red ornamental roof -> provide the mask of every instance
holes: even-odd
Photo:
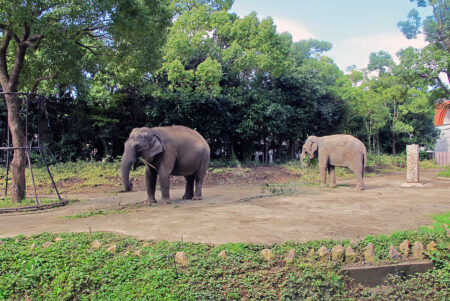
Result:
[[[446,115],[449,110],[450,112],[450,100],[448,100],[436,106],[435,111],[436,111],[435,116],[435,126],[439,126],[444,124],[444,120]]]

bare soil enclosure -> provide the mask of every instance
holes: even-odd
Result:
[[[74,198],[83,200],[64,207],[41,212],[6,214],[0,215],[0,237],[35,234],[45,232],[72,232],[105,231],[121,233],[144,239],[175,241],[179,240],[218,244],[230,242],[277,243],[291,240],[301,242],[310,240],[330,238],[337,239],[358,239],[367,235],[388,234],[397,230],[409,230],[432,223],[431,215],[450,211],[450,181],[436,178],[437,170],[423,170],[420,175],[424,188],[404,188],[400,186],[405,180],[405,172],[397,172],[365,178],[366,191],[360,192],[355,191],[355,180],[338,181],[338,188],[302,188],[295,195],[246,198],[263,194],[261,190],[261,180],[254,183],[241,183],[234,181],[222,181],[218,183],[207,183],[201,201],[181,200],[184,190],[179,184],[171,190],[173,203],[166,205],[157,204],[151,206],[143,205],[142,201],[146,199],[144,187],[136,185],[138,191],[126,193],[87,192],[74,195],[63,195],[68,198]],[[92,212],[105,209],[108,214],[88,217],[67,219],[67,216]],[[290,180],[297,180],[294,174]],[[161,199],[158,191],[157,198]]]

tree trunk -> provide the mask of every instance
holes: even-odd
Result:
[[[289,155],[288,159],[291,160],[295,159],[295,140],[291,139],[289,139],[289,147],[288,145],[289,151]]]
[[[264,162],[262,163],[267,164],[268,160],[268,147],[267,140],[264,136],[264,160],[263,160]]]
[[[17,95],[6,94],[5,96],[8,112],[8,124],[10,129],[13,147],[15,147],[13,159],[10,165],[13,189],[11,191],[11,198],[13,202],[20,202],[25,198],[26,190],[25,172],[26,162],[26,155],[25,151],[26,141],[26,137],[24,136],[22,124],[20,120],[20,109],[21,105],[17,96]]]
[[[396,143],[396,138],[395,134],[393,134],[393,138],[392,145],[393,143],[392,148],[392,152],[395,156],[396,152],[396,145],[395,147]]]
[[[42,147],[46,148],[50,141],[48,129],[48,119],[47,100],[45,99],[41,99],[40,106],[39,119],[40,133],[40,137],[41,141],[40,142]]]
[[[380,141],[379,134],[377,134],[377,152],[379,156],[380,154]]]
[[[372,139],[373,146],[372,150],[373,148],[373,153],[375,153],[376,147],[376,145],[375,134]]]
[[[393,138],[392,147],[392,151],[395,156],[396,153],[396,146],[395,148],[396,140],[396,136],[394,132],[393,132],[392,136]],[[394,97],[394,106],[393,110],[394,108],[393,121],[392,128],[393,128],[395,120],[396,120],[397,116],[396,100]]]
[[[369,149],[369,153],[372,153],[371,139],[372,135],[369,134],[368,137],[368,143]]]

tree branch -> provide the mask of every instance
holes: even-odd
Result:
[[[435,78],[440,87],[444,90],[447,95],[447,98],[449,94],[450,96],[450,92],[449,90],[439,77],[440,76],[436,76]]]
[[[32,94],[36,94],[37,93],[37,89],[40,82],[46,80],[52,79],[56,79],[58,76],[58,72],[53,75],[44,76],[36,79],[33,85],[31,92]]]
[[[16,92],[17,87],[19,82],[19,77],[23,67],[25,59],[26,51],[28,47],[27,43],[24,42],[28,40],[30,32],[30,27],[24,22],[24,32],[22,37],[22,41],[18,40],[18,45],[16,51],[16,55],[14,63],[10,76],[9,83],[9,88],[8,86],[9,91]],[[13,34],[13,37],[17,40],[18,38],[16,34]]]
[[[35,50],[37,50],[41,41],[44,37],[44,36],[45,35],[41,34],[39,35],[38,35],[31,37],[28,39],[22,42],[22,43],[28,47],[30,47],[34,49]]]
[[[7,50],[10,44],[11,38],[12,38],[12,34],[10,31],[6,30],[3,33],[3,38],[0,45],[0,80],[3,87],[4,85],[5,86],[9,79],[9,76],[7,66]]]
[[[79,46],[84,48],[88,50],[93,54],[97,56],[98,54],[95,52],[94,51],[91,47],[84,45],[77,41],[75,41],[75,44],[79,45]]]

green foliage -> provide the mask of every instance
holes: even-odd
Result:
[[[97,210],[85,212],[83,213],[66,216],[65,216],[62,218],[68,219],[72,219],[85,218],[95,216],[100,216],[107,215],[115,213],[119,213],[122,211],[120,210],[107,210],[99,209],[101,210]]]
[[[386,68],[391,68],[394,64],[394,62],[390,54],[382,50],[377,53],[371,53],[369,59],[368,69],[369,71],[373,71],[375,70],[379,72],[379,75],[383,75],[386,71]]]
[[[242,299],[265,300],[292,300],[301,299],[322,300],[330,297],[334,300],[387,300],[401,296],[401,300],[416,300],[417,296],[423,296],[430,300],[441,300],[446,293],[445,285],[448,274],[449,258],[446,246],[450,240],[441,224],[449,222],[447,213],[434,218],[440,222],[427,231],[406,231],[396,232],[391,235],[369,236],[358,244],[358,252],[371,242],[376,244],[377,259],[380,263],[388,261],[387,250],[391,244],[397,245],[407,238],[411,241],[419,240],[425,244],[433,240],[437,242],[438,251],[429,254],[436,267],[426,273],[413,276],[409,279],[393,278],[387,289],[374,292],[357,286],[340,272],[340,263],[321,264],[306,257],[310,250],[325,246],[330,249],[336,243],[349,245],[348,239],[340,242],[331,240],[311,241],[304,243],[288,242],[268,246],[243,243],[230,243],[217,246],[197,243],[175,242],[148,242],[144,247],[143,242],[130,237],[107,233],[63,233],[57,234],[47,233],[31,236],[20,236],[0,239],[0,299],[56,299],[60,300],[79,299],[98,300],[102,299],[149,300],[237,300]],[[175,266],[173,256],[178,251],[185,251],[190,263],[185,267]],[[260,251],[265,248],[270,248],[276,256],[271,264],[263,260]],[[282,261],[290,249],[295,249],[297,256],[291,264],[287,265]],[[100,248],[94,249],[90,245],[95,239],[101,243]],[[227,253],[226,259],[216,256],[224,249]],[[49,240],[54,243],[44,250],[43,244]],[[108,247],[116,245],[116,251],[108,252]],[[58,235],[62,240],[54,241]]]
[[[102,185],[111,186],[117,188],[121,188],[120,173],[120,162],[110,162],[106,163],[91,161],[78,161],[76,162],[58,163],[50,166],[50,170],[57,185],[65,181],[71,183],[70,190],[75,191],[92,188]],[[45,189],[46,192],[50,193],[54,193],[46,167],[33,167],[33,173],[36,186],[40,189]],[[135,170],[130,172],[131,180],[135,177],[143,176],[145,172],[145,168],[141,166]],[[27,187],[32,187],[31,179],[28,168],[26,173]],[[0,181],[4,181],[4,177],[6,174],[5,168],[0,168]]]
[[[35,198],[31,197],[29,197],[21,201],[20,203],[12,202],[10,198],[6,196],[6,200],[5,198],[0,199],[0,208],[13,208],[20,207],[35,206],[36,204]],[[57,202],[59,201],[58,199],[40,198],[40,196],[38,200],[40,205],[44,205]]]
[[[450,179],[450,168],[444,171],[440,171],[438,174],[438,176],[443,177],[449,177]]]
[[[347,76],[324,54],[333,47],[330,42],[311,39],[294,42],[288,33],[278,34],[272,18],[259,18],[255,13],[242,17],[230,12],[233,0],[151,0],[141,1],[115,0],[65,3],[51,0],[30,2],[28,9],[23,1],[0,1],[1,23],[10,26],[21,36],[24,20],[30,20],[32,36],[44,33],[38,48],[28,48],[19,88],[26,92],[37,77],[59,74],[57,78],[41,82],[41,91],[54,95],[42,111],[41,125],[48,128],[41,140],[50,154],[50,162],[113,159],[123,153],[123,143],[133,127],[181,124],[197,130],[209,141],[214,159],[235,157],[241,161],[250,161],[256,152],[264,149],[263,143],[274,151],[274,159],[279,162],[291,159],[308,135],[327,135],[345,132],[360,138],[371,152],[389,153],[403,150],[406,144],[418,143],[431,150],[438,135],[433,124],[434,105],[436,100],[448,98],[448,88],[439,81],[439,75],[447,72],[449,52],[444,43],[447,36],[448,6],[445,1],[418,1],[418,6],[431,5],[438,13],[421,24],[419,15],[411,13],[410,31],[423,30],[431,44],[421,50],[408,48],[397,53],[401,64],[395,65],[390,54],[383,51],[371,54],[368,69],[362,72],[352,68]],[[9,68],[13,66],[15,42],[13,38],[8,52]],[[32,108],[33,126],[37,125],[37,108]],[[0,115],[6,118],[6,108],[0,104]],[[367,70],[378,70],[378,76],[370,77]],[[6,140],[6,130],[0,130],[0,139]],[[40,17],[30,14],[34,10]],[[0,129],[6,125],[0,121]],[[2,30],[0,38],[6,37]]]
[[[28,50],[20,84],[22,90],[29,91],[36,78],[57,73],[58,84],[69,85],[80,84],[83,78],[91,85],[103,90],[125,83],[129,84],[138,82],[144,73],[152,71],[158,63],[159,49],[165,40],[164,31],[169,24],[170,14],[166,1],[153,0],[147,1],[123,1],[119,0],[66,2],[53,0],[26,2],[14,0],[0,2],[0,20],[2,24],[2,40],[6,35],[5,29],[21,38],[28,29],[31,37],[41,37],[36,45]],[[12,43],[7,54],[13,61],[15,48]],[[43,87],[47,93],[52,91],[55,80]]]
[[[387,155],[383,154],[379,155],[373,154],[369,154],[368,153],[367,158],[366,166],[373,167],[383,167],[398,168],[402,168],[406,167],[406,155],[404,154],[392,155]]]
[[[402,51],[408,53],[408,55],[414,55],[414,59],[408,62],[407,68],[403,68],[404,72],[408,73],[417,79],[421,79],[426,81],[433,86],[433,90],[432,95],[434,100],[439,99],[448,99],[450,92],[447,84],[440,78],[440,74],[445,74],[449,79],[449,71],[448,67],[450,58],[449,54],[450,48],[449,39],[450,41],[450,5],[447,0],[417,0],[417,7],[423,7],[430,6],[433,11],[433,16],[427,16],[422,23],[418,10],[412,9],[408,14],[408,21],[399,21],[398,26],[407,39],[415,39],[419,33],[423,33],[429,45],[420,50],[414,50],[411,48]]]

